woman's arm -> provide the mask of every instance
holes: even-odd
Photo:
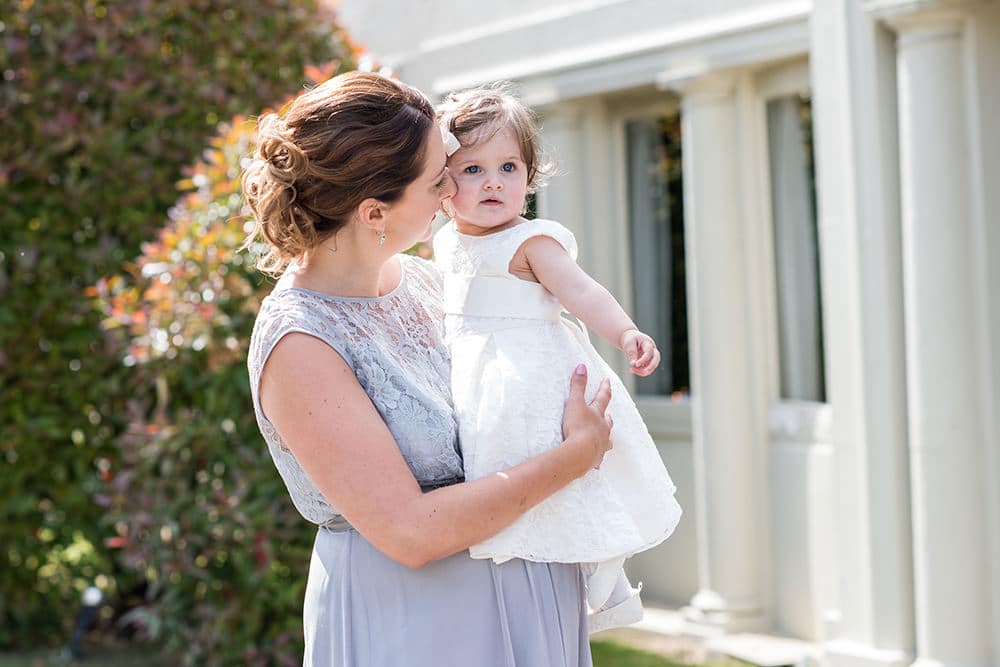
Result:
[[[610,387],[604,381],[591,405],[585,404],[586,373],[574,375],[564,417],[564,443],[517,466],[488,477],[423,493],[401,454],[389,430],[346,362],[326,344],[310,335],[293,333],[281,339],[269,356],[261,377],[261,404],[266,414],[311,480],[337,510],[378,549],[392,559],[414,568],[460,551],[497,533],[533,506],[599,464],[610,447],[610,426],[604,412],[610,399]]]
[[[558,299],[569,312],[576,316],[603,338],[625,352],[631,362],[632,372],[641,376],[647,376],[655,370],[660,360],[660,354],[652,338],[638,330],[635,324],[610,292],[586,273],[573,259],[561,244],[550,236],[535,236],[526,240],[519,250],[536,279]]]

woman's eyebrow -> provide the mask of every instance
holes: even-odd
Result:
[[[447,166],[447,162],[445,162],[445,163],[436,175],[431,180],[437,181],[443,174]]]

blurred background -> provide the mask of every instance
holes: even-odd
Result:
[[[595,641],[595,665],[664,664],[655,656],[612,647],[612,639],[688,662],[732,658],[762,664],[1000,665],[1000,254],[1000,6],[993,0],[561,0],[483,4],[441,0],[9,1],[0,12],[0,495],[0,665],[42,664],[68,644],[130,665],[136,647],[173,665],[300,664],[301,606],[313,530],[294,510],[256,429],[244,366],[255,308],[271,286],[238,251],[245,223],[238,181],[241,161],[252,149],[254,117],[339,72],[362,67],[399,77],[438,100],[450,90],[507,79],[540,115],[543,143],[559,171],[532,203],[532,212],[567,224],[581,243],[580,263],[619,298],[665,353],[661,371],[629,385],[676,483],[686,516],[670,541],[629,561],[631,578],[643,581],[648,618],[638,627]]]

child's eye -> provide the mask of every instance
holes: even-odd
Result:
[[[478,166],[474,165],[470,165],[464,169],[465,172],[470,174],[474,174],[479,173],[480,170]]]
[[[516,170],[516,165],[512,162],[507,162],[502,165],[501,169],[505,172],[512,172]]]

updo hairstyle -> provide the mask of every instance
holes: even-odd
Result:
[[[399,200],[407,186],[422,173],[427,136],[435,121],[433,106],[421,92],[402,83],[374,73],[349,72],[331,79],[293,100],[283,118],[274,113],[262,116],[258,122],[257,150],[242,176],[243,193],[254,217],[254,227],[247,240],[247,246],[260,239],[267,247],[258,260],[258,268],[272,274],[280,273],[292,260],[308,258],[309,253],[347,224],[359,204],[370,197],[389,204]]]

